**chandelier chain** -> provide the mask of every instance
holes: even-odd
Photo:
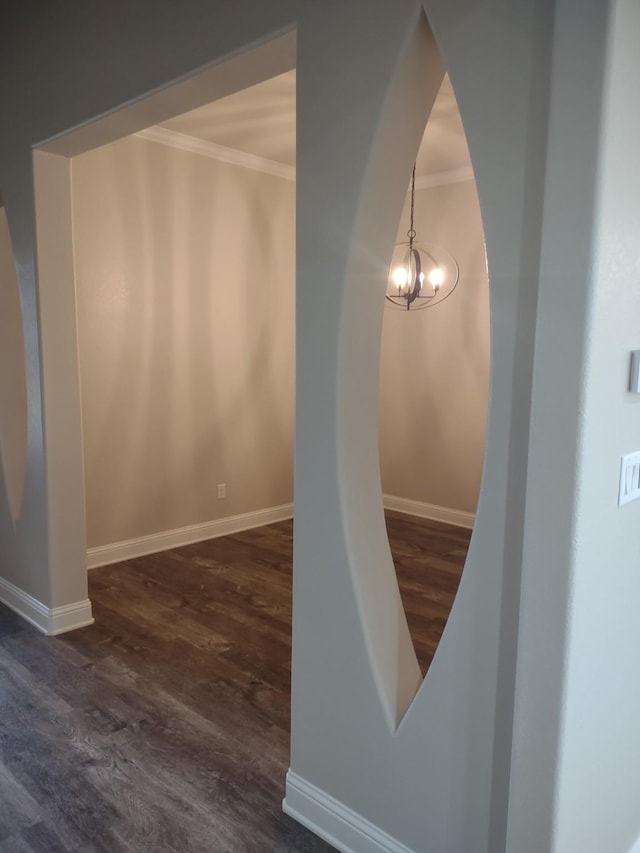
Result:
[[[411,184],[410,217],[410,228],[407,234],[409,241],[409,249],[413,249],[413,242],[416,236],[416,232],[414,228],[414,214],[415,192],[415,178],[416,166],[414,162],[412,173]]]

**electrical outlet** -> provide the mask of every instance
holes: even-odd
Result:
[[[218,499],[224,499],[226,496],[226,484],[222,483],[217,485],[217,495]]]
[[[622,457],[621,463],[618,506],[620,507],[627,503],[640,498],[640,452],[636,452]]]

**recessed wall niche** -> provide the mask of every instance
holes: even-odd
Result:
[[[435,244],[454,256],[460,268],[460,281],[448,299],[424,310],[399,310],[390,306],[384,312],[380,369],[379,408],[380,469],[389,538],[409,628],[423,676],[427,672],[448,618],[463,569],[477,505],[484,457],[489,378],[489,297],[482,221],[469,153],[453,89],[446,75],[429,118],[417,158],[414,225],[419,243]],[[408,192],[396,241],[406,241],[410,222],[410,196]]]
[[[23,320],[16,268],[5,208],[0,203],[0,456],[4,486],[14,526],[20,517],[25,482],[27,439],[27,396]]]

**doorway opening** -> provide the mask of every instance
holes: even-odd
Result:
[[[89,565],[95,566],[206,539],[293,516],[295,147],[295,73],[294,69],[73,159],[71,170]]]
[[[52,501],[52,528],[60,536],[60,563],[74,568],[80,589],[87,563],[94,566],[292,515],[293,405],[293,219],[295,186],[288,166],[247,150],[248,130],[239,119],[232,131],[245,150],[166,127],[177,115],[212,108],[211,128],[230,132],[229,96],[286,74],[295,67],[295,32],[288,33],[42,145],[34,151],[34,165],[48,441],[58,472],[64,470],[64,499]]]

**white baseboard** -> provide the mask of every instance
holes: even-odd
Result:
[[[237,515],[107,545],[87,549],[87,567],[90,569],[219,537],[284,520],[293,517],[293,503]],[[389,495],[384,495],[384,504],[385,508],[407,514],[467,528],[472,528],[475,520],[474,514]]]
[[[475,514],[463,511],[390,495],[383,495],[384,508],[402,513],[471,529],[475,521]]]
[[[343,853],[415,853],[379,828],[326,793],[289,770],[287,774],[286,795],[282,805],[283,811]]]
[[[91,604],[88,599],[56,608],[49,608],[41,602],[25,592],[7,580],[0,578],[0,600],[43,633],[52,636],[60,634],[93,624]]]
[[[89,548],[87,552],[87,565],[89,569],[175,548],[269,524],[288,519],[293,518],[293,503],[228,517],[182,528],[149,535],[108,545]]]

